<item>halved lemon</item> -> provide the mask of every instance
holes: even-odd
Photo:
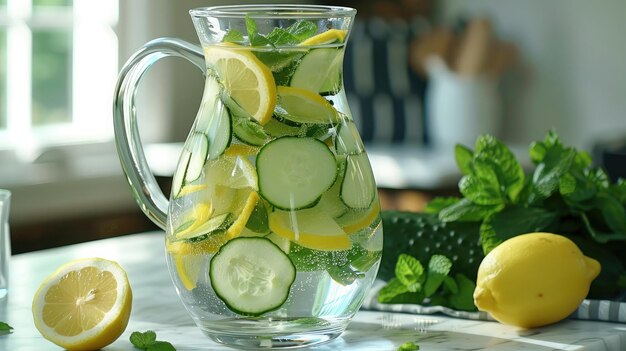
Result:
[[[334,29],[329,29],[329,30],[311,37],[301,42],[299,45],[304,46],[322,45],[329,44],[336,42],[343,42],[346,36],[347,32],[346,30]]]
[[[100,258],[89,258],[72,261],[63,265],[45,279],[34,296],[32,307],[32,312],[35,325],[44,338],[68,350],[95,350],[103,348],[116,340],[125,330],[130,316],[132,301],[132,291],[125,271],[115,262]]]
[[[271,70],[266,66],[250,51],[233,46],[222,47],[212,46],[204,50],[207,63],[217,74],[226,91],[235,102],[263,126],[272,116],[276,100],[276,86]]]
[[[337,224],[331,217],[314,209],[305,209],[296,211],[284,211],[276,210],[269,215],[269,227],[276,234],[307,248],[322,250],[346,250],[351,248],[351,242],[349,236]]]
[[[294,87],[279,86],[277,89],[279,111],[283,114],[285,119],[300,123],[315,123],[319,124],[336,123],[339,117],[336,111],[333,107],[327,100],[317,93],[305,89]]]

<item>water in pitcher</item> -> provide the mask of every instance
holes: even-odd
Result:
[[[236,42],[226,41],[204,47],[207,69],[204,94],[195,124],[186,143],[173,181],[166,239],[168,263],[182,300],[196,322],[207,334],[228,339],[227,333],[235,329],[238,334],[293,333],[314,329],[343,331],[348,321],[360,306],[376,274],[382,250],[382,232],[376,188],[368,159],[347,105],[341,78],[346,31],[332,29],[300,39],[287,48],[251,47],[244,38],[231,33]],[[301,21],[292,25],[304,28],[310,24]]]

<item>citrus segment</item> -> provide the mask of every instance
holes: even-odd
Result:
[[[278,101],[278,110],[286,119],[300,123],[336,123],[339,117],[336,111],[330,103],[320,95],[315,92],[301,88],[281,86],[277,87]]]
[[[255,155],[258,151],[259,148],[257,147],[252,146],[244,144],[231,144],[229,148],[225,150],[225,155],[230,157],[237,156],[248,156]]]
[[[353,211],[349,212],[342,216],[337,219],[337,221],[339,224],[347,234],[352,234],[370,225],[376,218],[379,214],[380,210],[380,206],[378,202],[375,202],[374,206],[367,210]]]
[[[130,316],[132,301],[132,291],[125,272],[117,263],[99,258],[92,258],[72,261],[62,266],[44,280],[33,298],[32,311],[35,325],[44,338],[68,350],[94,350],[102,348],[113,342],[124,332]]]
[[[245,203],[241,212],[238,217],[228,229],[227,232],[227,237],[230,239],[240,236],[248,221],[251,215],[254,210],[256,205],[260,198],[257,192],[251,191]]]
[[[313,209],[306,209],[297,211],[283,211],[277,210],[269,215],[269,225],[271,230],[276,234],[307,248],[321,250],[346,250],[351,248],[351,242],[347,234],[336,223],[332,218],[325,214]]]
[[[233,48],[208,47],[205,51],[205,56],[207,63],[217,74],[226,91],[235,102],[261,124],[265,124],[272,116],[276,100],[276,91],[274,79],[271,70],[249,51]]]
[[[304,46],[322,45],[329,44],[337,42],[343,42],[347,34],[347,30],[329,29],[329,30],[311,37],[301,42],[299,45]]]

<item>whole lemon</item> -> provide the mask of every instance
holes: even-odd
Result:
[[[489,253],[480,264],[477,277],[477,285],[473,295],[475,304],[481,310],[489,312],[494,318],[502,323],[525,328],[533,328],[557,322],[569,316],[577,308],[587,295],[591,283],[600,272],[601,267],[598,261],[585,256],[571,240],[563,236],[549,233],[530,233],[514,237],[503,242]]]

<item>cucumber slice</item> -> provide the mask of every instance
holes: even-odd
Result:
[[[183,183],[185,179],[185,175],[187,170],[191,155],[190,151],[186,149],[183,149],[178,166],[172,179],[172,188],[171,192],[173,197],[176,198],[178,197],[183,186]]]
[[[233,131],[235,135],[239,140],[248,145],[255,146],[262,146],[269,138],[261,125],[251,119],[245,118],[235,118],[233,125]]]
[[[290,81],[290,86],[310,90],[325,95],[333,95],[340,91],[342,86],[342,79],[343,49],[333,48],[320,48],[312,50],[302,58]]]
[[[191,182],[199,178],[206,162],[209,151],[209,142],[206,135],[204,133],[194,132],[189,139],[188,143],[191,154],[185,176],[185,182]]]
[[[325,143],[313,138],[282,137],[269,142],[259,151],[256,160],[259,190],[262,197],[275,207],[282,209],[291,210],[312,207],[318,202],[322,194],[332,186],[337,176],[337,167],[335,156]]]
[[[221,232],[227,229],[233,221],[233,217],[231,213],[223,213],[225,214],[218,215],[211,218],[193,230],[184,232],[182,235],[178,234],[175,236],[179,240],[196,241],[200,241],[205,239],[217,232]]]
[[[377,190],[374,177],[372,173],[371,167],[366,153],[362,153],[355,155],[348,155],[346,159],[346,169],[342,184],[340,196],[343,202],[349,207],[355,209],[360,209],[369,208],[376,196]]]
[[[231,143],[231,131],[232,127],[231,122],[231,118],[228,110],[220,100],[218,100],[214,117],[209,122],[207,134],[209,145],[208,159],[215,159],[222,155]]]
[[[210,262],[209,275],[212,286],[216,294],[226,305],[230,310],[241,315],[252,316],[258,316],[281,307],[288,298],[291,286],[295,280],[296,274],[295,267],[287,255],[269,239],[262,237],[238,237],[224,244]]]
[[[344,122],[339,125],[336,137],[335,142],[336,151],[338,155],[347,154],[351,154],[351,155],[363,153],[365,150],[362,140],[360,138],[358,130],[355,123],[351,120],[344,120]]]
[[[273,137],[292,136],[296,136],[303,135],[306,131],[304,126],[300,125],[290,125],[282,122],[275,118],[271,118],[263,127],[267,134]]]

